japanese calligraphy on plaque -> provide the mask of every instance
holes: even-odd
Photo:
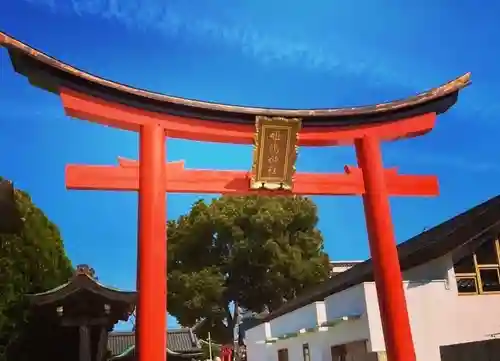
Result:
[[[254,149],[252,173],[250,184],[250,189],[263,189],[276,190],[280,189],[291,190],[293,186],[293,177],[295,170],[295,163],[297,155],[297,146],[298,134],[301,128],[301,120],[297,118],[290,118],[257,116],[256,121],[256,133],[254,141]]]

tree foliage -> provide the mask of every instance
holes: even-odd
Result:
[[[205,332],[210,331],[217,342],[226,343],[232,340],[235,316],[234,309],[242,308],[249,311],[260,312],[266,309],[272,311],[307,288],[328,278],[328,257],[323,248],[323,239],[317,227],[317,208],[310,199],[301,197],[232,197],[224,196],[209,203],[197,201],[188,214],[168,223],[168,311],[183,325],[192,325],[201,318],[207,318]]]
[[[67,281],[71,275],[72,271],[71,264],[65,253],[58,228],[46,217],[42,211],[33,204],[28,194],[19,190],[15,190],[16,203],[24,222],[24,226],[18,234],[0,234],[0,360],[19,360],[19,355],[15,353],[23,349],[17,344],[27,327],[29,309],[24,295],[46,291]]]

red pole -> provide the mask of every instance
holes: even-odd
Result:
[[[363,199],[376,287],[388,361],[416,361],[415,353],[408,314],[401,273],[390,210],[389,200],[385,180],[380,144],[376,138],[365,137],[355,141],[355,146],[359,166],[362,170],[365,192]]]
[[[166,250],[166,211],[165,188],[165,133],[163,128],[156,124],[142,126],[140,131],[139,150],[140,163],[139,170],[139,204],[138,227],[138,271],[137,340],[137,346],[139,361],[166,361]]]

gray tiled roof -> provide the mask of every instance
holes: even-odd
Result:
[[[181,328],[183,329],[168,330],[167,335],[167,350],[176,353],[189,353],[189,354],[201,352],[201,346],[198,339],[191,329],[187,328]],[[121,354],[128,349],[130,349],[135,343],[135,336],[134,332],[110,332],[108,339],[108,348],[114,356]]]

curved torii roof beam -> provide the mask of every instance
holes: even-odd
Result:
[[[169,136],[196,140],[235,143],[252,143],[255,130],[255,116],[284,117],[302,118],[302,128],[299,145],[331,145],[351,143],[353,139],[368,135],[373,135],[382,140],[391,140],[420,135],[433,129],[436,114],[445,113],[456,101],[460,90],[470,84],[470,72],[441,86],[408,98],[374,105],[343,108],[311,109],[283,109],[237,106],[193,100],[156,93],[121,84],[90,74],[53,58],[23,43],[0,31],[0,46],[7,48],[15,71],[27,77],[32,84],[60,95],[68,115],[123,129],[137,131],[142,124],[153,121],[163,123]]]

